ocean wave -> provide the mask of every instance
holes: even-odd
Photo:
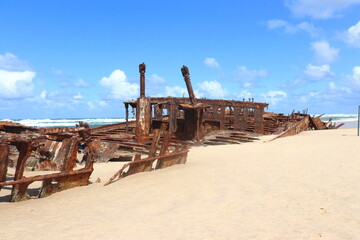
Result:
[[[5,119],[1,121],[11,121],[22,124],[23,125],[37,127],[75,127],[78,122],[81,121],[88,123],[91,127],[99,126],[118,123],[122,122],[126,122],[124,118],[75,118],[71,119],[16,119],[10,120],[12,119]]]
[[[358,115],[356,114],[326,114],[321,117],[322,122],[323,121],[330,121],[328,120],[332,119],[332,122],[350,122],[357,121],[358,119]]]

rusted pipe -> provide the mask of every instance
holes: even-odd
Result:
[[[125,118],[126,122],[125,132],[128,133],[128,121],[129,111],[128,107],[129,109],[129,104],[126,103],[125,105],[126,113],[126,120]]]
[[[139,64],[140,81],[140,97],[145,97],[145,75],[146,67],[145,63],[141,63],[143,64]]]
[[[184,64],[183,67],[181,69],[182,74],[184,78],[188,92],[191,103],[191,104],[195,105],[196,103],[195,97],[192,86],[190,78],[190,75],[188,67],[187,68]]]

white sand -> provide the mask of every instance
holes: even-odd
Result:
[[[266,143],[261,142],[237,145],[191,148],[187,164],[147,173],[137,174],[103,187],[102,184],[119,168],[119,164],[96,164],[92,178],[93,182],[100,176],[102,182],[57,193],[49,197],[16,203],[0,202],[0,239],[178,239],[315,239],[360,239],[360,137],[356,137],[356,129],[341,129],[335,130],[304,132],[299,135],[280,139]]]

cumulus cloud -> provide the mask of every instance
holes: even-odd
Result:
[[[321,41],[316,41],[311,43],[311,47],[314,52],[316,61],[321,64],[324,63],[330,63],[335,61],[336,60],[337,60],[339,52],[339,49],[331,47],[329,43],[327,41],[323,40]]]
[[[266,71],[264,70],[251,70],[249,69],[245,66],[239,66],[237,69],[236,75],[235,79],[243,83],[243,87],[244,87],[248,88],[253,86],[253,82],[260,78],[263,78],[267,76],[268,75]]]
[[[354,80],[356,80],[360,85],[360,66],[356,66],[353,68],[353,72],[352,76]]]
[[[82,94],[78,92],[77,94],[73,96],[73,99],[78,100],[84,99],[83,98]]]
[[[265,100],[267,102],[274,106],[278,104],[277,103],[284,100],[287,96],[287,94],[285,92],[281,91],[269,91],[268,93],[264,94],[262,94],[262,96]]]
[[[165,81],[166,80],[162,77],[156,74],[151,74],[150,78],[148,79],[151,81],[155,83],[164,83]]]
[[[19,72],[13,72],[4,70],[0,70],[0,97],[5,98],[11,99],[12,98],[22,98],[27,97],[32,95],[33,88],[33,84],[32,81],[36,74],[37,73],[29,71]]]
[[[213,58],[207,57],[209,58],[205,58],[204,63],[206,66],[214,68],[218,68],[220,66],[216,59],[214,58]]]
[[[227,92],[227,90],[223,88],[219,82],[215,80],[213,81],[205,81],[199,84],[199,91],[201,91],[202,95],[204,95],[211,98],[223,98],[226,96]]]
[[[137,84],[128,82],[125,73],[122,71],[117,69],[112,72],[108,77],[103,77],[100,81],[100,85],[102,86],[110,89],[110,93],[109,93],[108,97],[112,99],[129,99],[135,97],[139,95],[139,85]]]
[[[360,89],[360,66],[354,66],[352,70],[352,74],[347,76],[347,77],[349,80],[351,86],[357,89]]]
[[[242,90],[239,95],[238,98],[242,100],[243,99],[248,100],[248,99],[253,97],[253,94],[248,90]]]
[[[180,97],[186,97],[188,96],[188,92],[187,89],[179,86],[166,86],[165,89],[165,96]]]
[[[100,100],[98,103],[100,107],[104,107],[108,105],[108,103],[106,101]]]
[[[47,91],[45,90],[43,90],[40,94],[40,98],[42,99],[46,99],[47,95]]]
[[[358,23],[353,26],[352,26],[346,31],[345,36],[345,40],[347,43],[356,47],[360,47],[360,20]]]
[[[0,55],[0,69],[6,70],[9,71],[20,71],[31,70],[31,68],[29,64],[25,61],[19,59],[18,57],[11,53],[5,53],[4,55]]]
[[[320,30],[315,27],[312,23],[304,22],[294,25],[283,20],[277,19],[273,19],[266,22],[268,29],[272,30],[277,29],[281,29],[285,31],[287,33],[296,33],[302,31],[307,32],[311,37],[315,37],[319,36],[319,34]]]
[[[317,65],[308,64],[306,70],[304,70],[304,73],[311,79],[316,80],[320,80],[327,79],[335,75],[330,69],[330,66],[327,64],[316,66]]]
[[[303,17],[308,16],[317,19],[327,19],[341,16],[340,15],[339,12],[353,5],[360,3],[360,0],[285,0],[285,4],[295,16],[299,17]]]
[[[344,87],[337,87],[335,83],[333,82],[329,82],[328,86],[329,90],[339,92],[343,92],[348,94],[352,94],[350,93],[352,92],[350,88]]]

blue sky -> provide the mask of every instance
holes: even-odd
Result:
[[[108,117],[124,117],[123,101],[137,98],[139,94],[139,81],[138,64],[146,62],[146,96],[182,96],[187,93],[180,69],[184,65],[189,67],[193,86],[197,97],[232,99],[236,100],[252,98],[256,101],[269,103],[269,111],[289,113],[294,109],[301,110],[308,108],[310,113],[356,113],[360,99],[360,0],[287,0],[261,1],[257,0],[229,1],[186,1],[79,1],[61,0],[25,1],[0,0],[0,119],[29,118]]]

